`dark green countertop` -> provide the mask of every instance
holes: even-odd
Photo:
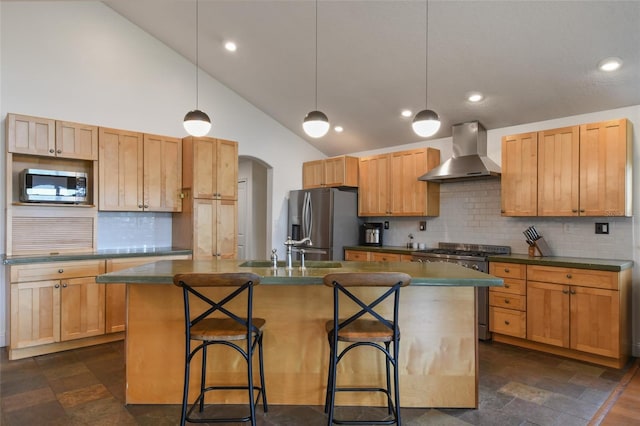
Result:
[[[613,271],[618,272],[633,267],[633,260],[618,260],[572,257],[551,256],[549,257],[539,257],[529,256],[525,254],[512,254],[510,255],[489,256],[489,262],[501,262],[551,266],[562,267],[568,267],[582,269]]]
[[[333,266],[338,262],[340,267],[327,268],[323,267],[310,267],[305,270],[301,270],[297,267],[291,270],[287,270],[283,267],[273,269],[269,267],[245,267],[239,266],[245,261],[239,260],[217,260],[173,260],[159,261],[123,270],[100,275],[95,280],[100,283],[158,284],[163,285],[172,284],[174,274],[191,272],[208,273],[253,272],[261,277],[261,284],[322,284],[324,276],[329,273],[348,272],[383,272],[388,271],[408,273],[412,278],[411,285],[436,286],[468,286],[472,287],[495,286],[503,286],[503,279],[450,263],[387,262],[326,261]],[[320,266],[323,261],[317,261],[313,263]]]
[[[403,247],[405,246],[366,246],[363,245],[359,246],[344,246],[344,250],[364,251],[379,252],[389,253],[404,254],[410,254],[413,252],[418,251],[418,249]]]
[[[65,261],[88,260],[118,258],[153,256],[182,255],[192,255],[191,249],[184,249],[169,247],[155,247],[153,248],[107,249],[81,253],[58,253],[31,255],[9,256],[4,256],[3,263],[7,265],[11,265],[37,263]]]

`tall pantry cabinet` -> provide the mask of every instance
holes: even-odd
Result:
[[[191,248],[193,252],[193,259],[204,259],[214,257],[222,259],[232,259],[237,257],[237,201],[238,151],[237,142],[204,137],[202,138],[188,137],[183,139],[183,190],[183,212],[173,214],[172,239],[174,245]]]

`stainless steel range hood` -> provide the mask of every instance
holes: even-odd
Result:
[[[452,126],[453,156],[437,167],[417,178],[422,181],[444,182],[495,177],[500,176],[500,168],[497,164],[487,157],[487,138],[486,129],[477,120],[458,124]]]

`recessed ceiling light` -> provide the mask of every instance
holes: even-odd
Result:
[[[336,126],[335,125],[334,130],[339,133],[343,132],[343,130],[344,130],[342,126]]]
[[[610,71],[614,71],[620,68],[622,64],[622,60],[619,58],[615,57],[612,57],[604,59],[603,60],[599,62],[598,66],[600,70],[610,72]]]
[[[479,102],[484,99],[484,97],[481,93],[477,92],[472,92],[467,95],[467,100],[471,102]]]
[[[235,42],[231,41],[227,41],[224,45],[225,49],[231,52],[235,52],[237,50],[237,46]]]
[[[401,114],[404,117],[412,117],[413,115],[412,111],[407,109],[406,109],[402,111]]]

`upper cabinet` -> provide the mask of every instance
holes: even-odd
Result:
[[[95,126],[15,114],[7,114],[8,134],[8,152],[42,156],[84,160],[98,160],[98,128]]]
[[[303,163],[303,189],[307,189],[323,187],[358,187],[358,165],[359,161],[358,157],[340,156],[336,157],[313,161]]]
[[[193,199],[214,199],[237,200],[238,160],[238,142],[204,137],[200,138],[192,137],[185,137],[183,141],[184,165],[183,172],[183,187],[191,190]]]
[[[359,216],[437,216],[439,212],[439,183],[419,181],[418,177],[437,166],[440,162],[440,154],[439,150],[431,148],[416,149],[360,158],[359,171]]]
[[[625,119],[608,121],[504,137],[502,141],[502,215],[510,216],[631,216],[631,173],[632,169],[631,142],[631,124]]]
[[[121,130],[100,128],[99,135],[99,209],[106,211],[139,211],[176,212],[181,210],[182,149],[180,139]]]

